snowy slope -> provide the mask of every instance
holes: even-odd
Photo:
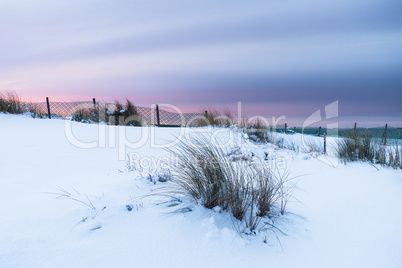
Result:
[[[263,243],[264,235],[240,237],[233,222],[227,214],[214,212],[195,205],[187,204],[193,211],[186,213],[173,213],[172,200],[150,195],[170,183],[153,183],[147,180],[148,170],[127,170],[127,162],[118,158],[133,152],[150,160],[170,156],[162,147],[182,134],[182,128],[142,128],[132,127],[119,129],[132,144],[144,143],[138,148],[113,148],[113,140],[117,145],[124,137],[117,134],[117,128],[112,126],[101,129],[96,125],[72,123],[73,133],[79,141],[94,142],[106,132],[106,148],[81,149],[71,144],[66,136],[64,120],[35,120],[28,117],[0,114],[0,267],[239,267],[402,267],[402,171],[379,167],[379,171],[366,163],[338,164],[334,157],[317,156],[285,150],[279,150],[271,145],[255,146],[248,142],[241,145],[241,149],[261,157],[266,151],[283,160],[297,184],[294,202],[289,204],[289,214],[277,224],[287,235],[279,234],[280,244],[273,235],[268,237],[268,244]],[[239,135],[228,130],[203,129],[211,134],[220,131],[217,135],[222,138]],[[72,194],[71,199],[58,198],[54,192],[61,193],[61,188]],[[184,129],[186,134],[201,135],[199,129]],[[85,203],[73,201],[72,197]]]

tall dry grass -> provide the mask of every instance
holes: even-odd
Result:
[[[132,102],[127,99],[126,100],[126,104],[124,105],[118,101],[115,101],[115,110],[113,118],[113,120],[110,120],[112,124],[118,125],[133,126],[142,126],[143,124],[143,120],[140,114],[139,113],[138,109]]]
[[[379,164],[383,166],[390,166],[394,168],[402,168],[402,162],[401,164],[402,154],[401,145],[397,142],[392,145],[386,146],[378,139],[373,138],[369,131],[365,131],[367,132],[357,134],[356,136],[349,136],[338,139],[336,150],[338,156],[344,163],[348,162],[359,161],[367,161],[375,164]]]
[[[5,91],[5,93],[0,93],[0,112],[2,112],[14,114],[19,114],[23,113],[22,104],[21,100],[19,96],[16,92],[12,91]]]
[[[209,108],[205,111],[201,113],[200,114],[197,119],[194,123],[195,125],[200,127],[211,126],[215,126],[228,127],[234,124],[234,117],[232,113],[229,108],[225,107],[225,108],[221,110],[222,111],[213,108]]]
[[[218,207],[225,211],[229,212],[233,217],[241,222],[251,231],[255,231],[263,227],[262,221],[264,217],[274,217],[284,213],[290,193],[289,189],[285,185],[287,180],[287,176],[279,176],[269,167],[264,164],[252,164],[240,161],[232,162],[225,151],[218,146],[211,143],[209,139],[205,137],[198,137],[179,144],[175,150],[168,150],[175,156],[177,161],[171,165],[172,173],[172,183],[168,192],[183,195],[194,202],[210,209]]]

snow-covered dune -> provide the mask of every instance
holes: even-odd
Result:
[[[402,267],[402,172],[391,168],[375,167],[365,163],[340,164],[335,157],[280,149],[272,145],[258,145],[240,139],[243,134],[227,129],[207,129],[100,126],[61,120],[34,119],[24,116],[0,114],[0,267]],[[174,200],[152,195],[156,190],[163,189],[171,182],[149,181],[148,176],[160,172],[161,161],[169,158],[169,154],[164,148],[172,146],[182,137],[206,134],[227,141],[227,150],[238,148],[243,153],[263,158],[266,153],[284,169],[289,170],[295,184],[294,198],[288,207],[289,213],[278,222],[278,226],[286,235],[277,232],[280,244],[274,234],[239,235],[235,224],[227,213],[220,213],[192,204],[184,204],[189,209],[178,213],[172,205]],[[138,161],[136,168],[127,164],[129,159]],[[299,137],[294,134],[293,138],[300,147]],[[267,235],[267,243],[262,242]]]

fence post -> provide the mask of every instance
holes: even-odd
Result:
[[[385,125],[384,140],[384,146],[386,146],[387,138],[387,124]]]
[[[285,123],[285,134],[287,134],[287,123]]]
[[[321,125],[318,130],[318,137],[320,137],[321,127]]]
[[[324,135],[324,154],[326,154],[326,133],[322,134]]]
[[[50,106],[49,102],[49,98],[47,96],[46,99],[48,112],[48,116],[50,120],[51,119]]]
[[[159,127],[160,126],[160,122],[159,109],[158,104],[156,104],[156,108],[157,120],[157,126]]]
[[[96,109],[96,101],[94,97],[93,99],[93,106],[94,112]]]
[[[356,139],[356,127],[357,123],[355,121],[353,133],[353,138]]]

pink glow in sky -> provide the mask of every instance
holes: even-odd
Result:
[[[402,18],[400,14],[402,2],[398,0],[361,0],[351,1],[291,0],[287,1],[259,0],[246,1],[234,0],[157,1],[89,0],[54,1],[42,0],[33,1],[3,0],[0,4],[0,31],[2,35],[0,54],[0,91],[15,90],[22,98],[33,101],[42,101],[47,96],[54,101],[99,100],[130,99],[137,105],[147,106],[153,103],[170,103],[186,111],[199,111],[207,107],[229,107],[235,110],[238,100],[242,102],[244,112],[252,115],[277,116],[285,115],[289,118],[306,118],[315,111],[334,101],[339,101],[339,116],[352,121],[359,118],[370,124],[387,121],[402,125],[402,75]]]

